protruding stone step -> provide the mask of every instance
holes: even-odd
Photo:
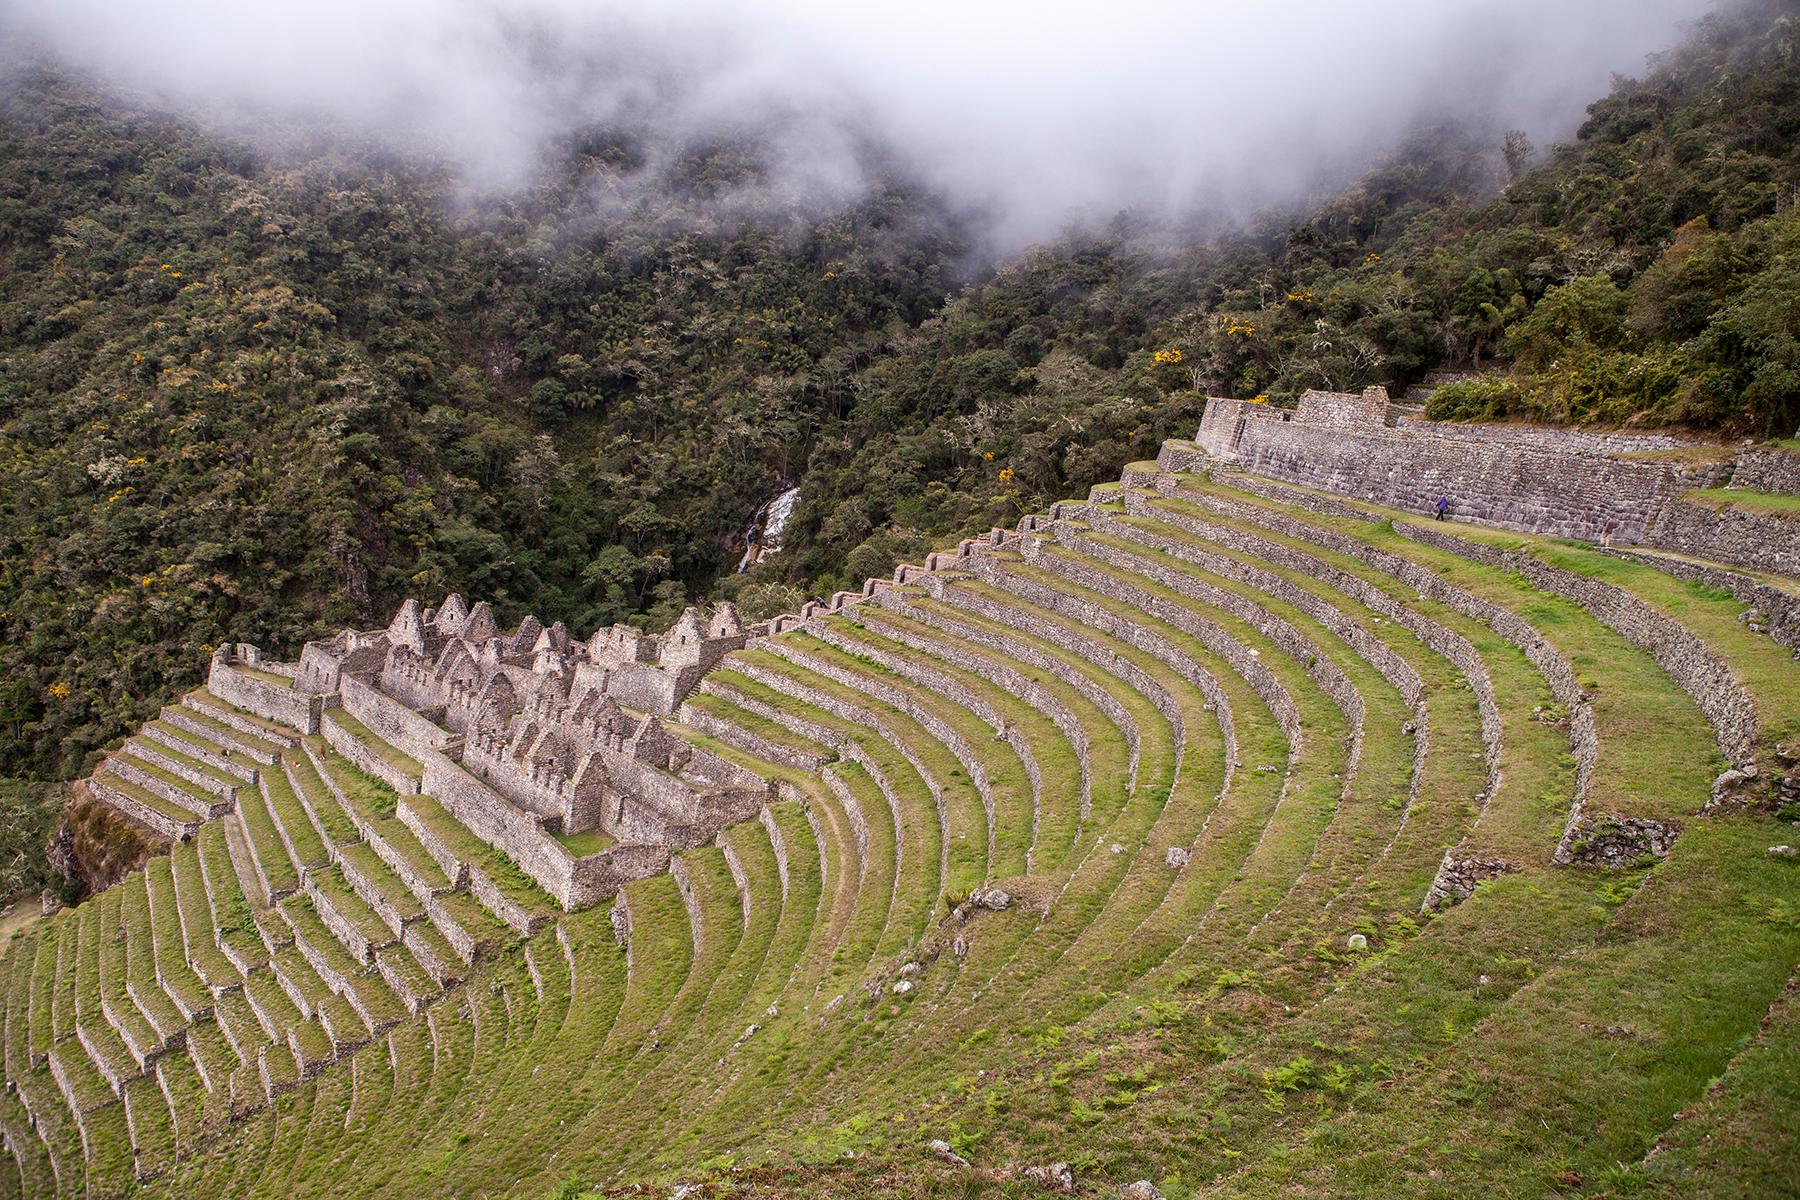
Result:
[[[133,1074],[122,1074],[113,1079],[103,1075],[84,1046],[70,1042],[63,1042],[52,1048],[47,1057],[49,1070],[69,1109],[79,1120],[81,1116],[118,1102],[118,1088]]]
[[[254,852],[250,846],[239,821],[235,819],[224,823],[226,844],[232,866],[241,886],[258,906],[270,905],[280,898],[261,867]]]
[[[305,889],[323,923],[359,963],[372,963],[376,950],[395,943],[398,938],[353,891],[336,867],[310,874]]]
[[[369,1028],[373,1037],[378,1037],[400,1024],[408,1015],[406,1008],[383,977],[375,971],[351,977],[343,995]]]
[[[196,836],[205,819],[183,807],[172,803],[115,773],[104,771],[89,779],[89,786],[97,797],[133,820],[172,840],[186,841]]]
[[[290,771],[291,757],[280,766],[263,772],[259,778],[259,791],[279,837],[290,858],[301,875],[327,865],[330,860],[330,853],[307,807],[301,800]]]
[[[297,747],[303,735],[296,729],[283,723],[264,718],[239,707],[204,689],[198,689],[183,695],[182,700],[183,705],[242,734],[288,749]]]
[[[288,1030],[286,1043],[293,1056],[301,1081],[310,1080],[337,1060],[337,1052],[331,1038],[317,1019],[308,1018],[293,1025]]]
[[[278,744],[234,728],[216,719],[210,710],[200,710],[185,704],[164,706],[158,718],[165,724],[218,745],[230,756],[238,757],[258,765],[272,765],[278,761],[282,747]]]
[[[302,1015],[286,993],[272,968],[265,968],[246,975],[243,993],[249,1009],[262,1031],[270,1041],[283,1041],[290,1027],[302,1019]]]
[[[410,924],[402,935],[402,942],[421,966],[434,980],[440,988],[449,988],[460,982],[464,976],[465,959],[430,920]]]
[[[399,819],[410,829],[448,878],[462,882],[492,915],[516,932],[527,937],[551,919],[550,910],[529,908],[513,893],[536,891],[526,883],[504,884],[497,875],[521,876],[515,867],[501,854],[476,838],[434,800],[425,796],[402,796],[397,809]],[[455,943],[456,935],[440,924],[440,929]]]
[[[453,890],[453,883],[410,827],[397,817],[389,821],[375,822],[366,832],[367,845],[397,877],[419,903],[423,904],[431,898]]]
[[[308,1019],[316,1017],[325,998],[332,994],[331,989],[311,966],[297,945],[271,959],[270,968],[277,982],[303,1017]]]
[[[235,801],[238,791],[247,785],[247,781],[153,738],[140,735],[127,740],[121,751],[135,759],[141,760],[183,780],[204,792],[212,794],[227,802]]]
[[[255,911],[244,894],[232,860],[225,827],[221,823],[206,826],[196,839],[198,862],[218,948],[241,977],[267,964],[269,952],[255,921]]]
[[[350,979],[363,968],[323,922],[309,896],[302,894],[288,899],[280,907],[280,912],[293,929],[296,949],[320,978],[333,992],[343,993],[348,989]]]
[[[388,927],[398,938],[409,923],[423,919],[424,913],[418,898],[403,885],[367,843],[357,843],[339,848],[337,865],[348,885]]]
[[[143,741],[157,744],[190,760],[202,763],[242,783],[254,782],[257,771],[256,765],[241,757],[233,757],[219,744],[194,731],[176,726],[160,719],[150,721],[143,726],[139,735]]]
[[[231,1072],[239,1065],[239,1060],[220,1023],[212,1018],[190,1027],[187,1042],[188,1057],[209,1092],[222,1092],[228,1089]],[[171,1057],[159,1061],[159,1070],[172,1062]]]
[[[241,986],[242,973],[218,948],[216,930],[204,874],[196,850],[185,854],[178,852],[170,857],[175,893],[187,960],[193,970],[215,995]]]
[[[379,951],[376,956],[376,964],[383,978],[405,1005],[409,1013],[416,1015],[440,994],[438,986],[403,946],[390,946]]]
[[[121,750],[108,756],[102,769],[162,798],[177,807],[188,810],[203,820],[213,819],[231,811],[233,805],[231,801],[210,792],[125,751]]]
[[[302,1080],[300,1070],[293,1052],[285,1041],[261,1047],[258,1053],[257,1063],[258,1077],[268,1102],[273,1103],[276,1099],[297,1087]]]
[[[211,1015],[212,995],[205,982],[189,963],[178,909],[170,856],[163,856],[151,860],[144,869],[157,977],[164,991],[187,1022],[191,1023]]]
[[[353,1053],[371,1042],[371,1032],[361,1016],[344,996],[334,993],[321,1003],[318,1016],[321,1026],[332,1043],[336,1055],[340,1058]]]
[[[77,1027],[75,1038],[89,1063],[108,1088],[116,1095],[125,1082],[142,1074],[145,1069],[114,1028],[105,1024],[82,1024]],[[79,1071],[71,1059],[65,1059],[65,1069],[74,1075]]]
[[[273,904],[299,889],[299,873],[269,808],[260,784],[246,789],[239,798],[236,819],[230,823],[237,827],[247,860],[240,864],[240,875],[248,869],[248,877],[253,878],[259,900],[265,904]]]

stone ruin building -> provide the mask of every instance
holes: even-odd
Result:
[[[239,670],[254,649],[225,647],[216,655],[210,686],[249,709],[324,735],[340,753],[402,791],[429,794],[568,904],[590,903],[625,878],[660,868],[668,853],[708,841],[724,826],[752,817],[770,797],[770,784],[761,777],[665,732],[660,719],[671,715],[704,674],[748,636],[732,604],[720,604],[707,616],[691,606],[666,634],[653,635],[619,624],[579,641],[560,622],[547,627],[528,615],[514,630],[501,629],[486,601],[470,605],[454,593],[434,608],[407,599],[385,630],[345,631],[330,640],[306,643],[287,689]],[[374,755],[331,710],[339,709],[420,764],[416,775]],[[605,848],[577,853],[566,839],[585,832],[601,835],[584,844]]]

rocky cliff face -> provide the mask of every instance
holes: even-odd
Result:
[[[167,852],[169,841],[132,822],[92,795],[84,780],[70,784],[69,801],[44,850],[55,874],[61,877],[60,898],[71,903],[111,886],[142,866],[152,856]]]

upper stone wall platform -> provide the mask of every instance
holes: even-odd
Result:
[[[1450,518],[1553,536],[1657,546],[1704,558],[1790,574],[1800,574],[1800,523],[1740,512],[1717,513],[1682,500],[1685,492],[1731,483],[1736,465],[1730,453],[1699,463],[1657,453],[1696,445],[1666,434],[1606,432],[1532,426],[1455,424],[1427,421],[1413,407],[1392,405],[1384,388],[1372,387],[1359,394],[1307,392],[1293,411],[1251,401],[1211,398],[1194,442],[1207,457],[1252,473],[1414,512],[1433,510],[1439,497],[1448,497]],[[1772,465],[1751,452],[1756,480],[1785,478],[1786,461]]]

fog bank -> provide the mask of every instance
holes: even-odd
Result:
[[[772,161],[771,189],[786,202],[831,201],[856,192],[872,144],[961,206],[990,212],[997,241],[1013,244],[1048,235],[1075,216],[1102,217],[1123,207],[1160,215],[1203,207],[1235,213],[1293,198],[1333,168],[1353,169],[1422,120],[1470,117],[1495,128],[1521,127],[1541,143],[1568,135],[1613,73],[1635,74],[1710,5],[1704,0],[1294,0],[1274,4],[1219,0],[1119,0],[1106,4],[1045,0],[921,0],[875,7],[805,0],[508,0],[310,0],[305,4],[207,0],[7,0],[0,27],[88,71],[208,118],[245,123],[318,119],[450,158],[477,188],[509,188],[530,177],[544,149],[572,131],[602,125],[640,129],[666,144],[751,131],[761,138]]]

